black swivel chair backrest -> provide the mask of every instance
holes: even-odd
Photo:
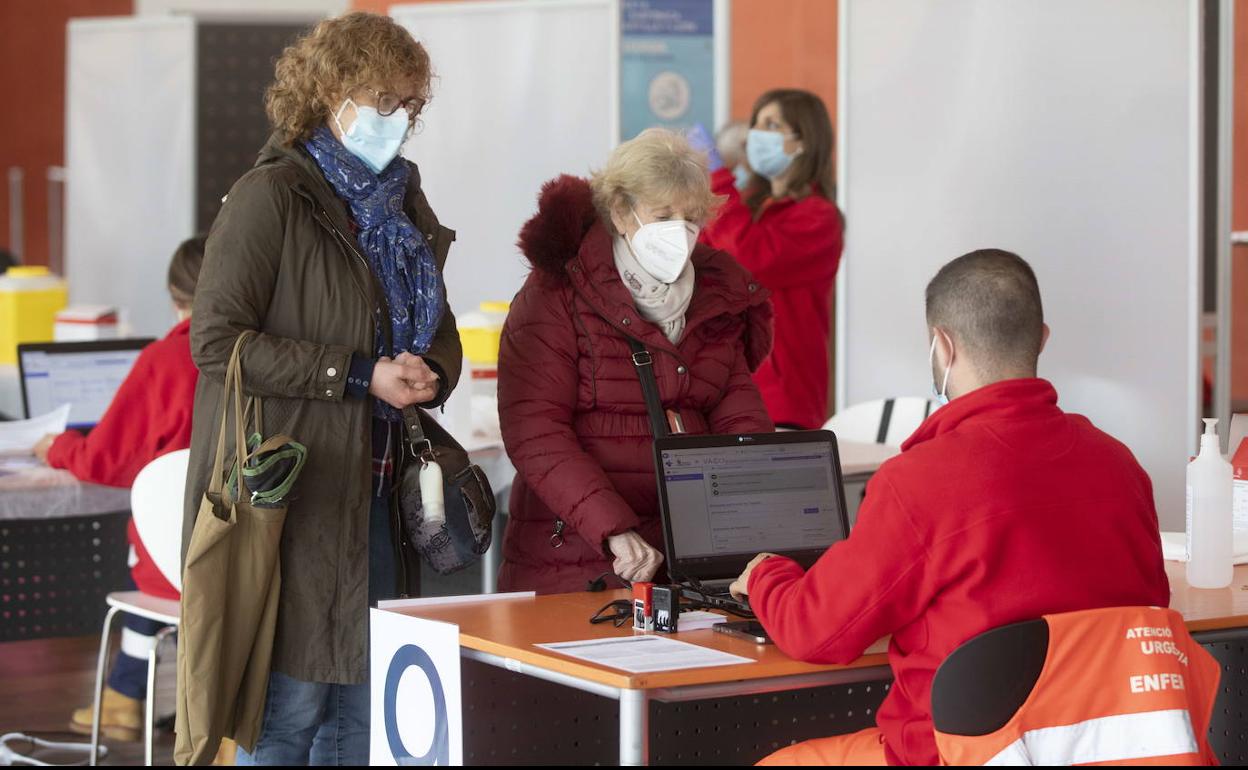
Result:
[[[934,677],[931,695],[933,723],[937,731],[952,735],[977,736],[990,734],[1005,726],[1029,697],[1043,669],[1047,656],[1049,629],[1046,620],[1037,619],[1001,627],[981,634],[962,644],[942,662]]]

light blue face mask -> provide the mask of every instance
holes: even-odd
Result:
[[[734,183],[738,190],[743,190],[747,187],[749,182],[752,177],[752,173],[748,167],[742,162],[733,169]]]
[[[383,116],[373,107],[356,105],[352,99],[346,99],[334,117],[342,136],[341,141],[345,148],[362,161],[375,173],[381,173],[396,157],[408,134],[409,120],[407,109],[399,109],[389,116]],[[356,107],[356,119],[349,128],[344,129],[339,118],[348,103]]]
[[[756,172],[768,179],[773,180],[785,173],[798,153],[789,154],[784,151],[784,141],[794,135],[786,135],[779,132],[756,129],[751,129],[748,134],[746,148],[749,165]]]
[[[940,406],[944,406],[948,404],[950,400],[947,394],[948,383],[951,370],[951,364],[946,367],[943,382],[939,391],[936,387],[934,380],[932,386],[933,393]],[[937,341],[937,337],[933,334],[932,344],[929,353],[929,369],[934,365],[934,355]]]

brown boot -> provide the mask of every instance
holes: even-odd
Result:
[[[144,715],[143,701],[131,698],[109,687],[104,687],[101,711],[101,735],[116,741],[131,742],[140,740],[142,736]],[[75,733],[91,735],[93,721],[93,706],[89,706],[74,710],[69,728]]]

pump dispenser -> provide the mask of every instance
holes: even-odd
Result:
[[[1232,466],[1221,454],[1215,419],[1206,418],[1200,453],[1187,467],[1187,545],[1188,555],[1187,574],[1188,582],[1193,588],[1216,589],[1228,587],[1233,580]]]

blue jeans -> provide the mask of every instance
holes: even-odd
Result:
[[[242,766],[271,765],[293,766],[312,765],[369,765],[370,685],[368,681],[352,685],[305,682],[273,670],[270,675],[261,733],[253,753],[249,754],[239,747],[235,764]],[[372,498],[369,526],[369,605],[393,595],[397,577],[397,568],[390,526],[390,497]]]
[[[272,765],[369,765],[370,692],[368,681],[353,686],[301,681],[274,670],[270,676],[261,735],[253,754],[248,754],[240,746],[235,763],[242,766]]]

